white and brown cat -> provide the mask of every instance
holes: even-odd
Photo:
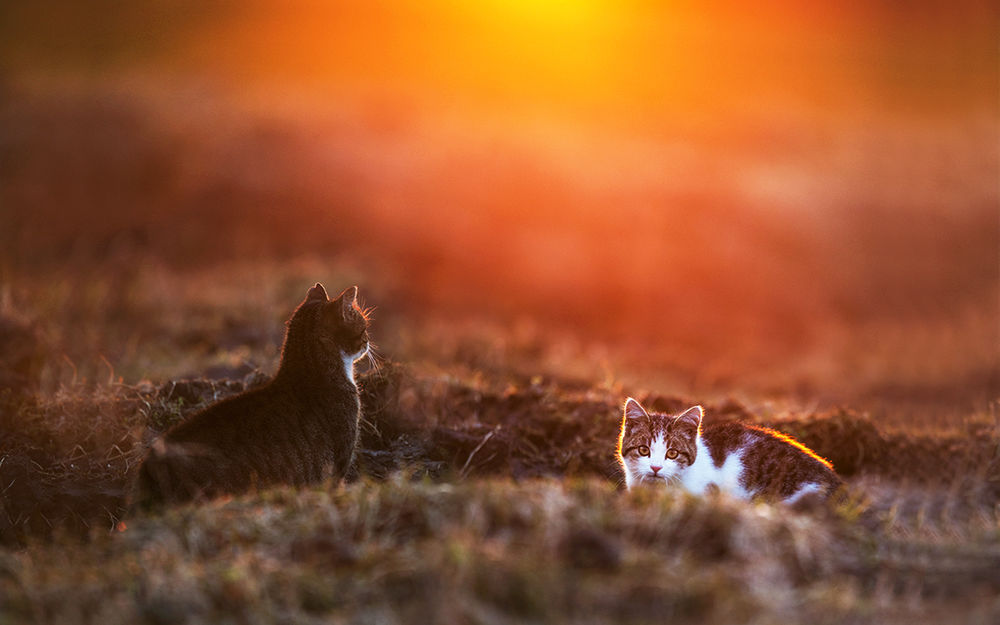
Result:
[[[694,494],[704,494],[715,489],[743,499],[765,498],[793,504],[805,497],[826,497],[842,484],[829,462],[791,437],[769,429],[735,422],[722,423],[702,428],[703,408],[695,406],[677,415],[649,413],[633,398],[626,401],[618,445],[618,458],[624,470],[627,488],[631,489],[640,484],[658,486],[677,485]]]

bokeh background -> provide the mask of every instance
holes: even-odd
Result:
[[[517,370],[693,395],[850,406],[935,422],[983,408],[998,397],[1000,339],[998,10],[994,2],[673,2],[533,0],[330,2],[260,0],[243,2],[9,1],[0,4],[0,304],[9,323],[34,328],[40,347],[38,385],[50,393],[68,384],[161,380],[187,375],[225,376],[275,365],[283,320],[315,280],[335,291],[354,283],[378,310],[375,333],[389,359],[475,369],[515,354]]]

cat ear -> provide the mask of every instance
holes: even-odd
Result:
[[[306,300],[314,300],[327,301],[328,297],[327,293],[324,288],[321,284],[317,282],[308,292]]]
[[[703,408],[699,405],[693,406],[695,407],[690,408],[676,417],[676,422],[680,425],[692,428],[696,430],[700,428],[704,413]]]
[[[626,419],[635,418],[647,418],[648,415],[644,408],[640,405],[638,401],[630,397],[625,401],[624,414]]]
[[[358,287],[354,286],[348,286],[340,295],[344,300],[346,302],[354,303],[354,301],[358,299]]]
[[[343,291],[338,298],[341,300],[341,312],[345,320],[349,318],[348,315],[350,311],[354,309],[358,291],[358,286],[352,286]]]
[[[344,290],[338,297],[338,299],[342,299],[346,304],[352,304],[356,301],[358,293],[358,286],[351,286]]]

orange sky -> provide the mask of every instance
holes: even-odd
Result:
[[[560,115],[635,119],[639,123],[654,123],[664,114],[736,114],[748,110],[807,107],[843,111],[879,107],[914,94],[917,106],[971,91],[990,92],[981,83],[992,46],[990,28],[981,19],[989,10],[974,3],[945,12],[873,10],[868,4],[831,7],[789,2],[741,4],[594,0],[483,0],[479,2],[406,1],[365,3],[259,2],[221,19],[212,27],[192,31],[183,63],[221,72],[238,83],[247,79],[337,94],[360,94],[444,106],[474,106],[500,110],[539,110]]]

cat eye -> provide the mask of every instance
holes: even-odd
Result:
[[[677,458],[679,454],[678,450],[671,448],[666,453],[666,457],[670,459],[675,459]]]
[[[648,457],[650,454],[650,450],[648,446],[642,445],[637,448],[638,453],[642,456],[644,456]]]

